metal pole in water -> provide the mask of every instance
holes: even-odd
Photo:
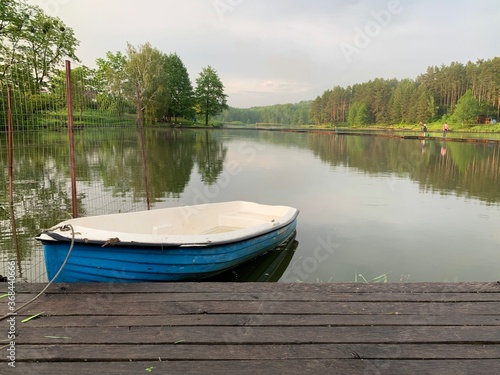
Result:
[[[66,87],[67,99],[68,121],[69,144],[70,158],[71,188],[72,196],[72,213],[74,219],[78,217],[76,178],[76,167],[75,158],[74,141],[73,106],[72,94],[71,79],[71,62],[68,60],[66,60]]]
[[[14,200],[13,195],[13,134],[12,111],[12,93],[10,85],[8,88],[7,102],[8,132],[8,166],[9,184],[9,188],[10,204],[12,205]]]
[[[13,176],[13,133],[12,110],[12,90],[9,85],[7,92],[7,111],[8,133],[8,166],[9,184],[10,212],[12,228],[12,236],[16,253],[17,264],[19,273],[19,277],[23,277],[22,267],[21,260],[21,255],[18,238],[17,237],[17,227],[15,214],[14,207],[14,199]]]
[[[139,83],[136,83],[136,88],[138,108],[137,107],[138,113],[138,123],[141,143],[143,163],[144,177],[145,183],[146,197],[147,209],[150,210],[149,184],[148,181],[148,171],[146,153],[145,141],[143,125],[143,121],[141,101],[140,96]]]

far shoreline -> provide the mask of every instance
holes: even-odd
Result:
[[[431,129],[424,133],[417,127],[382,127],[378,126],[352,127],[347,126],[339,127],[305,126],[294,127],[274,125],[272,126],[259,126],[253,125],[245,126],[229,124],[201,126],[199,125],[180,124],[175,126],[169,126],[170,129],[185,130],[218,130],[229,129],[234,130],[257,131],[284,132],[325,134],[344,135],[373,136],[389,138],[410,139],[452,142],[491,143],[497,144],[500,143],[500,130],[490,131],[470,130],[468,131],[464,129],[449,130],[447,136],[443,137],[441,130]],[[494,136],[499,139],[491,139],[488,135]],[[483,136],[480,138],[476,138],[472,136]]]

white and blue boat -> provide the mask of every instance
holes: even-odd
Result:
[[[38,235],[36,239],[43,243],[46,267],[49,280],[57,276],[54,282],[139,282],[199,280],[226,271],[273,249],[291,237],[296,231],[298,209],[286,206],[271,206],[242,201],[233,201],[144,211],[78,218],[64,221]]]

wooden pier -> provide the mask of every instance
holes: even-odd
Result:
[[[58,374],[360,374],[500,374],[500,283],[407,283],[395,284],[215,283],[156,283],[152,284],[54,284],[40,298],[24,309],[15,318],[15,368],[9,367],[7,333],[12,324],[6,319],[0,321],[1,343],[0,374]],[[43,284],[16,284],[16,301],[17,308],[41,291]],[[0,314],[7,313],[7,298],[0,298]],[[23,323],[24,319],[40,313],[38,317]],[[0,284],[0,294],[4,293],[6,284]]]

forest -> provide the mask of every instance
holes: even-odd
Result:
[[[288,125],[297,126],[310,124],[310,115],[311,101],[306,101],[295,104],[283,104],[271,106],[254,107],[246,109],[232,108],[225,109],[216,119],[224,123],[232,123],[238,125]]]
[[[417,124],[421,122],[447,121],[458,124],[470,124],[493,122],[500,117],[500,57],[487,60],[480,60],[463,64],[456,62],[447,65],[429,67],[426,72],[414,79],[386,79],[378,78],[367,82],[345,87],[336,86],[310,102],[243,109],[229,108],[219,116],[220,120],[228,123],[290,125],[372,125]]]

